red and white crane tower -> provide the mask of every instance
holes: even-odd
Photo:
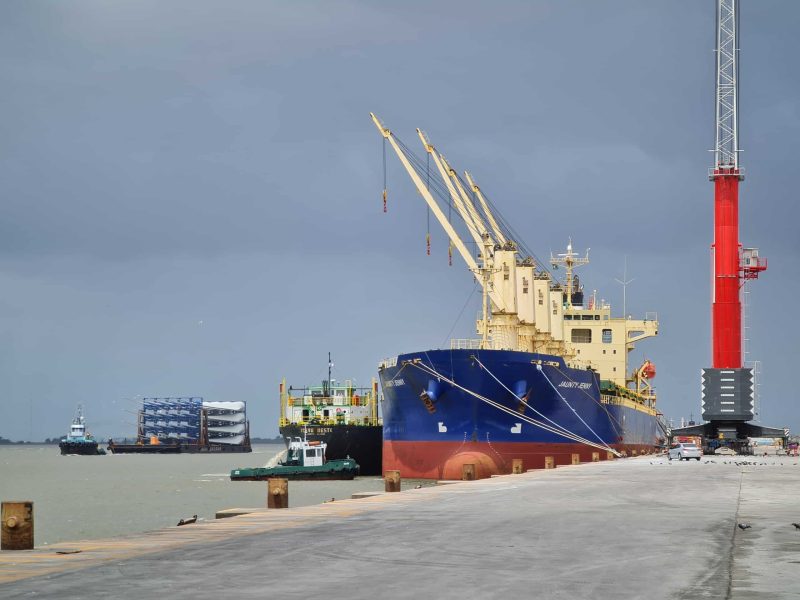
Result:
[[[740,290],[745,280],[757,278],[760,272],[766,269],[766,261],[761,261],[756,248],[742,248],[739,240],[738,183],[744,179],[744,171],[739,164],[738,129],[738,0],[718,0],[717,8],[716,133],[714,152],[714,165],[709,171],[709,179],[714,182],[715,196],[714,209],[715,223],[713,253],[714,268],[712,321],[713,369],[742,368],[742,312]]]
[[[714,222],[712,302],[712,368],[702,369],[702,413],[704,424],[696,427],[707,441],[714,440],[714,444],[727,442],[736,445],[745,445],[748,437],[765,435],[782,437],[783,431],[754,424],[754,372],[743,364],[741,289],[747,280],[756,279],[767,267],[766,260],[760,259],[757,248],[743,248],[739,241],[739,184],[744,178],[744,171],[739,162],[738,127],[738,44],[739,0],[717,0],[716,95],[714,165],[709,170],[709,178],[714,184]]]

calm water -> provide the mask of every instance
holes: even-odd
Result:
[[[58,542],[106,537],[139,532],[176,525],[179,519],[197,514],[200,519],[214,519],[215,511],[226,508],[266,506],[266,482],[231,482],[228,477],[231,468],[263,466],[285,448],[280,443],[254,446],[253,453],[212,455],[190,454],[146,456],[139,455],[61,456],[57,446],[0,446],[0,500],[33,500],[35,516],[35,542],[37,546]],[[347,499],[353,492],[380,490],[385,486],[379,477],[364,477],[352,481],[290,482],[289,500],[291,507],[318,504],[330,498]]]

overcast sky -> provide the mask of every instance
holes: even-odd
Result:
[[[253,435],[277,435],[278,383],[284,375],[292,386],[313,385],[326,376],[327,351],[334,355],[334,377],[368,385],[383,357],[447,344],[448,337],[472,337],[481,298],[459,257],[448,268],[446,238],[432,222],[432,257],[425,256],[426,210],[395,158],[388,156],[389,211],[383,215],[381,139],[367,115],[374,110],[408,145],[418,147],[414,127],[422,127],[455,168],[469,171],[539,257],[562,249],[571,235],[577,249],[591,248],[592,263],[580,271],[587,289],[612,302],[621,315],[623,261],[628,258],[628,313],[658,312],[660,336],[641,343],[632,359],[656,362],[660,410],[673,419],[699,415],[700,368],[710,366],[710,259],[714,187],[707,179],[714,124],[714,2],[710,0],[465,2],[296,2],[176,0],[56,1],[4,0],[0,11],[0,436],[24,440],[64,435],[78,403],[83,403],[90,428],[100,437],[134,435],[136,406],[140,396],[196,395],[211,400],[247,400]],[[798,274],[800,251],[795,157],[789,146],[800,134],[796,59],[800,4],[792,1],[741,1],[740,145],[747,178],[741,188],[741,240],[769,258],[769,270],[748,288],[748,359],[762,361],[762,422],[800,430],[797,394]]]

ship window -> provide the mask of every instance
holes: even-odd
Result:
[[[599,314],[595,314],[594,316],[594,320],[600,320],[600,316]]]
[[[581,315],[581,319],[584,320],[593,320],[593,315],[589,314],[590,315]]]
[[[304,419],[305,419],[309,417],[309,410],[307,409],[303,409],[302,414]]]
[[[305,452],[305,456],[311,458],[315,456],[316,450],[314,449],[307,449]]]
[[[602,332],[602,342],[607,344],[612,343],[612,330],[610,329],[603,329]]]
[[[591,343],[591,329],[572,329],[571,334],[571,341],[574,343]]]
[[[325,409],[323,412],[324,417],[329,417],[329,410]]]
[[[568,314],[565,314],[564,316],[564,320],[572,320],[572,315]]]
[[[503,276],[504,280],[508,280],[509,278],[509,269],[508,265],[504,264],[503,267]]]
[[[606,354],[606,350],[605,349],[601,352],[605,355]]]
[[[617,352],[615,348],[613,351],[613,354],[616,354]]]

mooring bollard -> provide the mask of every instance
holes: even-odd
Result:
[[[614,460],[616,457],[614,453],[609,451],[608,453],[607,451],[607,460]]]
[[[270,478],[268,481],[268,493],[267,508],[288,508],[289,502],[288,480],[284,478]]]
[[[571,458],[571,464],[574,465],[578,465],[581,463],[580,458],[580,454],[578,453],[572,453]]]
[[[593,452],[592,455],[592,462],[599,462],[600,458],[600,456],[599,452]]]
[[[515,474],[521,474],[523,471],[523,460],[521,459],[513,459],[512,462],[512,473]]]
[[[552,456],[546,456],[545,459],[545,469],[551,469],[556,468],[555,458]]]
[[[2,521],[0,529],[0,550],[30,550],[34,548],[34,526],[33,501],[8,501],[2,503],[0,510],[0,517]]]
[[[400,471],[396,470],[387,470],[385,473],[385,492],[401,492],[401,480]]]
[[[476,479],[476,475],[475,464],[462,464],[462,481],[472,481]]]

